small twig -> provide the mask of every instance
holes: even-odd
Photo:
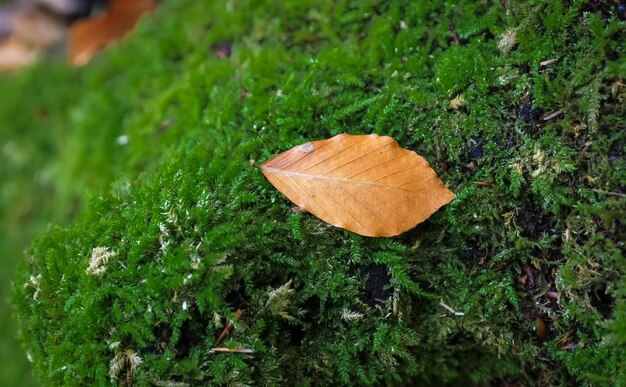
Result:
[[[550,59],[540,62],[540,65],[541,67],[550,65],[558,61],[558,58],[554,58]]]
[[[457,32],[455,27],[453,25],[451,28],[453,35],[453,41],[455,45],[460,45],[460,43],[461,43]]]
[[[443,302],[441,299],[439,304],[447,310],[456,316],[463,316],[466,315],[462,312],[458,312],[454,310],[454,309]]]
[[[543,121],[547,121],[552,119],[562,114],[563,112],[563,110],[558,110],[553,112],[552,112],[543,117]]]
[[[487,181],[475,181],[474,183],[479,186],[484,187],[492,188],[491,187],[493,186],[493,182]]]
[[[254,353],[254,350],[245,348],[233,348],[217,347],[213,347],[215,348],[211,348],[211,352],[216,352],[237,353],[245,353],[249,354]]]
[[[234,327],[233,321],[229,321],[219,336],[214,345],[215,347],[221,344],[230,334]],[[243,313],[242,309],[237,309],[235,313],[235,321],[238,321]]]
[[[616,192],[606,191],[598,189],[589,189],[592,191],[597,193],[604,194],[609,196],[613,196],[622,198],[626,198],[626,194],[624,194]]]

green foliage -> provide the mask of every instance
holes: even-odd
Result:
[[[212,384],[477,384],[626,384],[626,296],[624,244],[626,166],[624,124],[624,23],[601,6],[579,2],[397,2],[359,1],[212,2],[165,1],[153,19],[144,20],[135,35],[80,70],[58,65],[27,70],[0,92],[35,86],[44,74],[51,79],[41,92],[0,108],[0,117],[13,123],[4,136],[15,144],[3,147],[4,175],[2,222],[28,224],[30,230],[12,240],[11,255],[51,218],[71,226],[52,226],[35,239],[16,278],[13,295],[21,339],[40,381],[52,385],[137,383],[141,385]],[[326,225],[310,215],[291,211],[291,205],[248,161],[261,161],[296,144],[341,133],[383,133],[425,156],[458,198],[415,229],[393,239],[364,238]],[[215,339],[239,308],[244,312],[224,346],[252,349],[253,354],[211,352]],[[219,59],[210,51],[213,44],[226,41],[234,45],[231,58]],[[538,319],[546,322],[549,333],[538,341],[533,331]],[[24,221],[18,209],[31,206],[35,215]],[[33,130],[22,138],[15,134],[21,125]],[[558,109],[563,113],[545,122],[542,116]],[[466,103],[456,108],[449,101],[462,95]],[[42,193],[50,195],[52,205],[36,201]],[[93,192],[85,205],[81,204],[84,190]],[[557,292],[557,302],[546,298],[549,292]],[[23,174],[41,176],[34,183]]]

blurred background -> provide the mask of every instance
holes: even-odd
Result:
[[[3,229],[0,235],[0,386],[28,386],[37,384],[31,374],[27,357],[16,339],[17,324],[12,320],[9,299],[12,286],[22,286],[11,282],[15,271],[24,258],[24,251],[36,235],[52,224],[66,224],[77,215],[82,205],[86,190],[96,190],[109,184],[112,180],[106,157],[96,157],[99,152],[77,147],[77,138],[67,136],[68,127],[79,122],[89,126],[89,117],[77,104],[84,96],[83,92],[100,80],[86,78],[80,67],[88,62],[100,51],[107,48],[131,32],[142,15],[153,10],[157,4],[156,0],[0,0],[0,178],[2,182],[0,190],[0,221]],[[92,174],[81,173],[82,156],[88,153],[94,154]],[[119,124],[121,116],[111,116],[111,125]]]

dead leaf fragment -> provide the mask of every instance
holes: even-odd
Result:
[[[107,11],[104,14],[78,21],[72,25],[69,41],[69,51],[70,61],[76,65],[82,65],[87,63],[97,52],[122,39],[130,32],[143,14],[154,9],[156,5],[156,0],[112,0]]]
[[[454,195],[437,176],[426,160],[414,152],[401,148],[395,140],[385,136],[340,134],[330,139],[317,141],[298,146],[280,154],[261,165],[262,172],[271,183],[294,203],[328,223],[365,236],[384,237],[397,235],[412,228],[429,217],[439,208],[452,200]]]
[[[548,333],[548,329],[545,323],[542,318],[538,317],[535,319],[536,339],[538,343],[538,344],[542,344],[544,341]]]

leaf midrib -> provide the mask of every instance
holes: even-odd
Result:
[[[296,172],[290,172],[275,168],[262,166],[262,170],[277,175],[281,175],[300,178],[314,180],[322,180],[345,184],[357,184],[373,186],[388,189],[396,189],[408,192],[415,194],[417,192],[407,189],[403,188],[399,186],[394,186],[379,184],[373,182],[365,181],[360,181],[330,177],[322,175],[315,175],[307,174]]]

